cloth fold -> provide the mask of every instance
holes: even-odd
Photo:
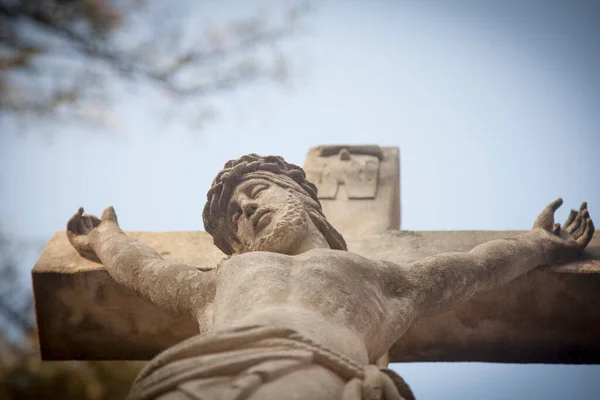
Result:
[[[363,366],[308,339],[291,329],[274,327],[253,326],[214,332],[194,337],[182,342],[158,355],[140,372],[133,385],[127,400],[169,399],[241,400],[250,398],[257,388],[280,377],[313,365],[319,365],[335,373],[344,383],[340,396],[341,400],[413,400],[412,393],[402,396],[388,370],[383,371],[373,365]]]

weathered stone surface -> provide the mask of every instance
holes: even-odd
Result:
[[[399,172],[400,164],[399,149],[394,147],[364,146],[321,146],[310,149],[304,167],[308,180],[316,184],[319,189],[319,199],[327,219],[345,236],[376,233],[400,229],[400,187]],[[368,190],[359,190],[364,186],[368,186]],[[360,224],[356,220],[356,216],[360,216]],[[347,149],[348,154],[342,150]]]
[[[600,363],[600,240],[600,235],[596,234],[583,258],[575,262],[532,272],[514,282],[474,298],[455,311],[417,322],[392,349],[392,361],[486,361],[509,362]],[[53,237],[32,272],[42,358],[46,360],[89,359],[149,359],[160,351],[197,332],[195,321],[174,319],[116,284],[101,265],[82,259],[70,245],[64,233],[60,232]],[[517,235],[517,231],[463,231],[421,232],[401,231],[363,237],[348,236],[349,250],[365,256],[403,263],[441,252],[452,251],[466,251],[485,241]],[[201,267],[215,266],[224,255],[213,246],[211,236],[202,232],[181,232],[151,233],[129,232],[127,234],[152,247],[166,258]]]
[[[214,248],[206,234],[123,234],[112,206],[105,209],[100,218],[79,211],[68,221],[66,235],[57,235],[33,271],[42,357],[98,359],[147,358],[169,346],[146,366],[134,383],[129,400],[143,400],[183,396],[221,398],[224,392],[248,395],[254,399],[278,397],[291,392],[304,399],[335,397],[343,392],[357,398],[414,399],[401,377],[385,368],[388,361],[463,360],[537,362],[600,362],[599,339],[599,246],[590,248],[595,261],[577,258],[593,238],[594,228],[585,202],[578,212],[573,211],[561,229],[554,224],[554,213],[563,201],[557,198],[540,212],[531,230],[515,238],[516,232],[399,232],[399,201],[398,150],[367,146],[325,146],[310,150],[306,171],[278,157],[249,154],[227,162],[211,184],[202,214],[205,229],[213,237]],[[568,269],[540,269],[544,262],[555,266],[559,260],[573,261]],[[75,256],[75,250],[81,257],[101,262],[106,271]],[[157,310],[187,317],[196,321],[177,320]],[[232,257],[222,260],[215,248]],[[347,242],[332,223],[345,233]]]
[[[567,363],[600,362],[600,292],[600,239],[597,234],[587,251],[588,256],[566,265],[536,270],[507,285],[479,295],[450,312],[417,321],[391,349],[391,361],[478,361]],[[58,233],[50,242],[33,271],[33,278],[42,359],[147,359],[198,331],[196,321],[173,318],[116,283],[102,266],[81,258],[69,243],[63,233]],[[399,149],[374,146],[322,146],[310,150],[305,166],[308,178],[319,187],[319,198],[329,222],[344,234],[350,251],[372,259],[381,259],[404,264],[435,254],[452,251],[466,251],[488,240],[515,236],[520,232],[416,232],[400,231]],[[198,232],[146,233],[132,232],[128,235],[153,248],[165,258],[201,268],[214,268],[224,256],[213,244],[209,234]],[[334,282],[346,285],[350,292],[362,290],[362,281]],[[235,283],[234,275],[225,282],[234,289],[228,296],[235,298],[242,282]],[[337,279],[345,279],[338,269],[351,259],[330,259],[338,268]],[[229,216],[217,209],[211,216],[213,222]],[[275,203],[286,200],[274,191],[271,198]],[[235,268],[263,268],[261,262],[252,266],[245,264]],[[223,248],[228,251],[227,238],[221,236]],[[375,293],[376,301],[386,301],[381,293]],[[321,262],[322,272],[332,265],[327,262]],[[121,268],[125,264],[112,262],[111,268]],[[132,247],[128,241],[121,249]],[[195,291],[185,292],[192,298]],[[341,342],[339,332],[334,340]],[[364,298],[365,306],[372,299]],[[460,268],[459,262],[451,268]],[[247,160],[256,161],[251,155]]]
[[[597,255],[595,262],[577,262],[566,267],[554,267],[551,271],[543,270],[533,271],[511,283],[475,297],[455,310],[416,322],[391,350],[392,361],[467,361],[529,363],[593,363],[600,364],[600,311],[598,306],[600,299],[600,262]],[[597,235],[594,242],[599,243],[600,239]],[[590,272],[581,272],[582,268]]]
[[[68,241],[65,234],[60,231],[50,240],[34,269],[32,274],[40,347],[43,360],[125,359],[138,360],[150,359],[160,351],[198,332],[197,324],[194,320],[176,319],[117,284],[102,265],[86,260],[78,255]],[[200,266],[205,263],[213,267],[224,256],[212,243],[212,237],[202,232],[175,232],[155,234],[151,233],[129,232],[129,235],[154,248],[164,257]]]

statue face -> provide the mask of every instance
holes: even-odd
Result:
[[[292,192],[266,180],[260,179],[250,179],[239,184],[233,192],[228,207],[228,215],[239,239],[239,244],[232,245],[237,253],[252,251],[267,251],[288,254],[292,254],[295,245],[302,241],[310,231],[311,221],[301,202]]]

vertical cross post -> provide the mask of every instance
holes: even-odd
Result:
[[[400,226],[400,190],[399,167],[399,149],[395,147],[337,145],[333,146],[321,146],[309,149],[304,168],[308,179],[318,187],[318,196],[327,219],[345,236],[380,233],[390,230],[398,230]]]
[[[395,147],[382,148],[375,145],[357,146],[343,145],[311,147],[307,156],[304,167],[308,180],[318,187],[318,196],[327,218],[345,237],[369,235],[400,229],[400,190],[399,149]],[[387,368],[389,361],[389,353],[387,352],[375,363],[381,368]]]

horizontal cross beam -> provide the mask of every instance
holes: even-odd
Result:
[[[600,363],[600,237],[596,235],[587,251],[587,257],[563,266],[536,270],[507,285],[477,296],[451,312],[415,322],[409,330],[390,350],[391,361],[477,361],[500,362]],[[41,354],[44,360],[149,359],[168,347],[199,332],[195,321],[175,319],[115,283],[102,266],[79,257],[68,242],[64,233],[57,233],[48,244],[33,271],[33,279]],[[399,149],[394,147],[334,145],[310,148],[304,167],[309,180],[317,185],[322,206],[327,218],[347,239],[349,250],[370,258],[406,263],[434,254],[450,251],[467,251],[485,241],[514,236],[520,232],[463,231],[459,232],[420,232],[400,231],[400,208]],[[148,233],[131,232],[128,234],[158,251],[165,258],[200,267],[214,267],[223,256],[207,233],[197,232]]]
[[[538,269],[511,283],[475,297],[451,312],[418,321],[411,328],[391,349],[391,361],[476,361],[530,363],[600,363],[600,236],[597,232],[583,258],[565,265]],[[41,354],[43,360],[86,360],[149,359],[168,347],[198,332],[195,321],[173,318],[120,286],[110,277],[103,266],[81,258],[70,245],[64,233],[55,234],[32,271]],[[451,231],[435,232],[390,231],[379,234],[347,236],[349,250],[367,257],[401,263],[407,263],[436,253],[451,251],[466,251],[483,242],[518,235],[519,231]],[[152,247],[165,258],[200,267],[216,266],[223,255],[212,243],[212,238],[204,232],[170,232],[166,233],[128,232],[130,236]]]

